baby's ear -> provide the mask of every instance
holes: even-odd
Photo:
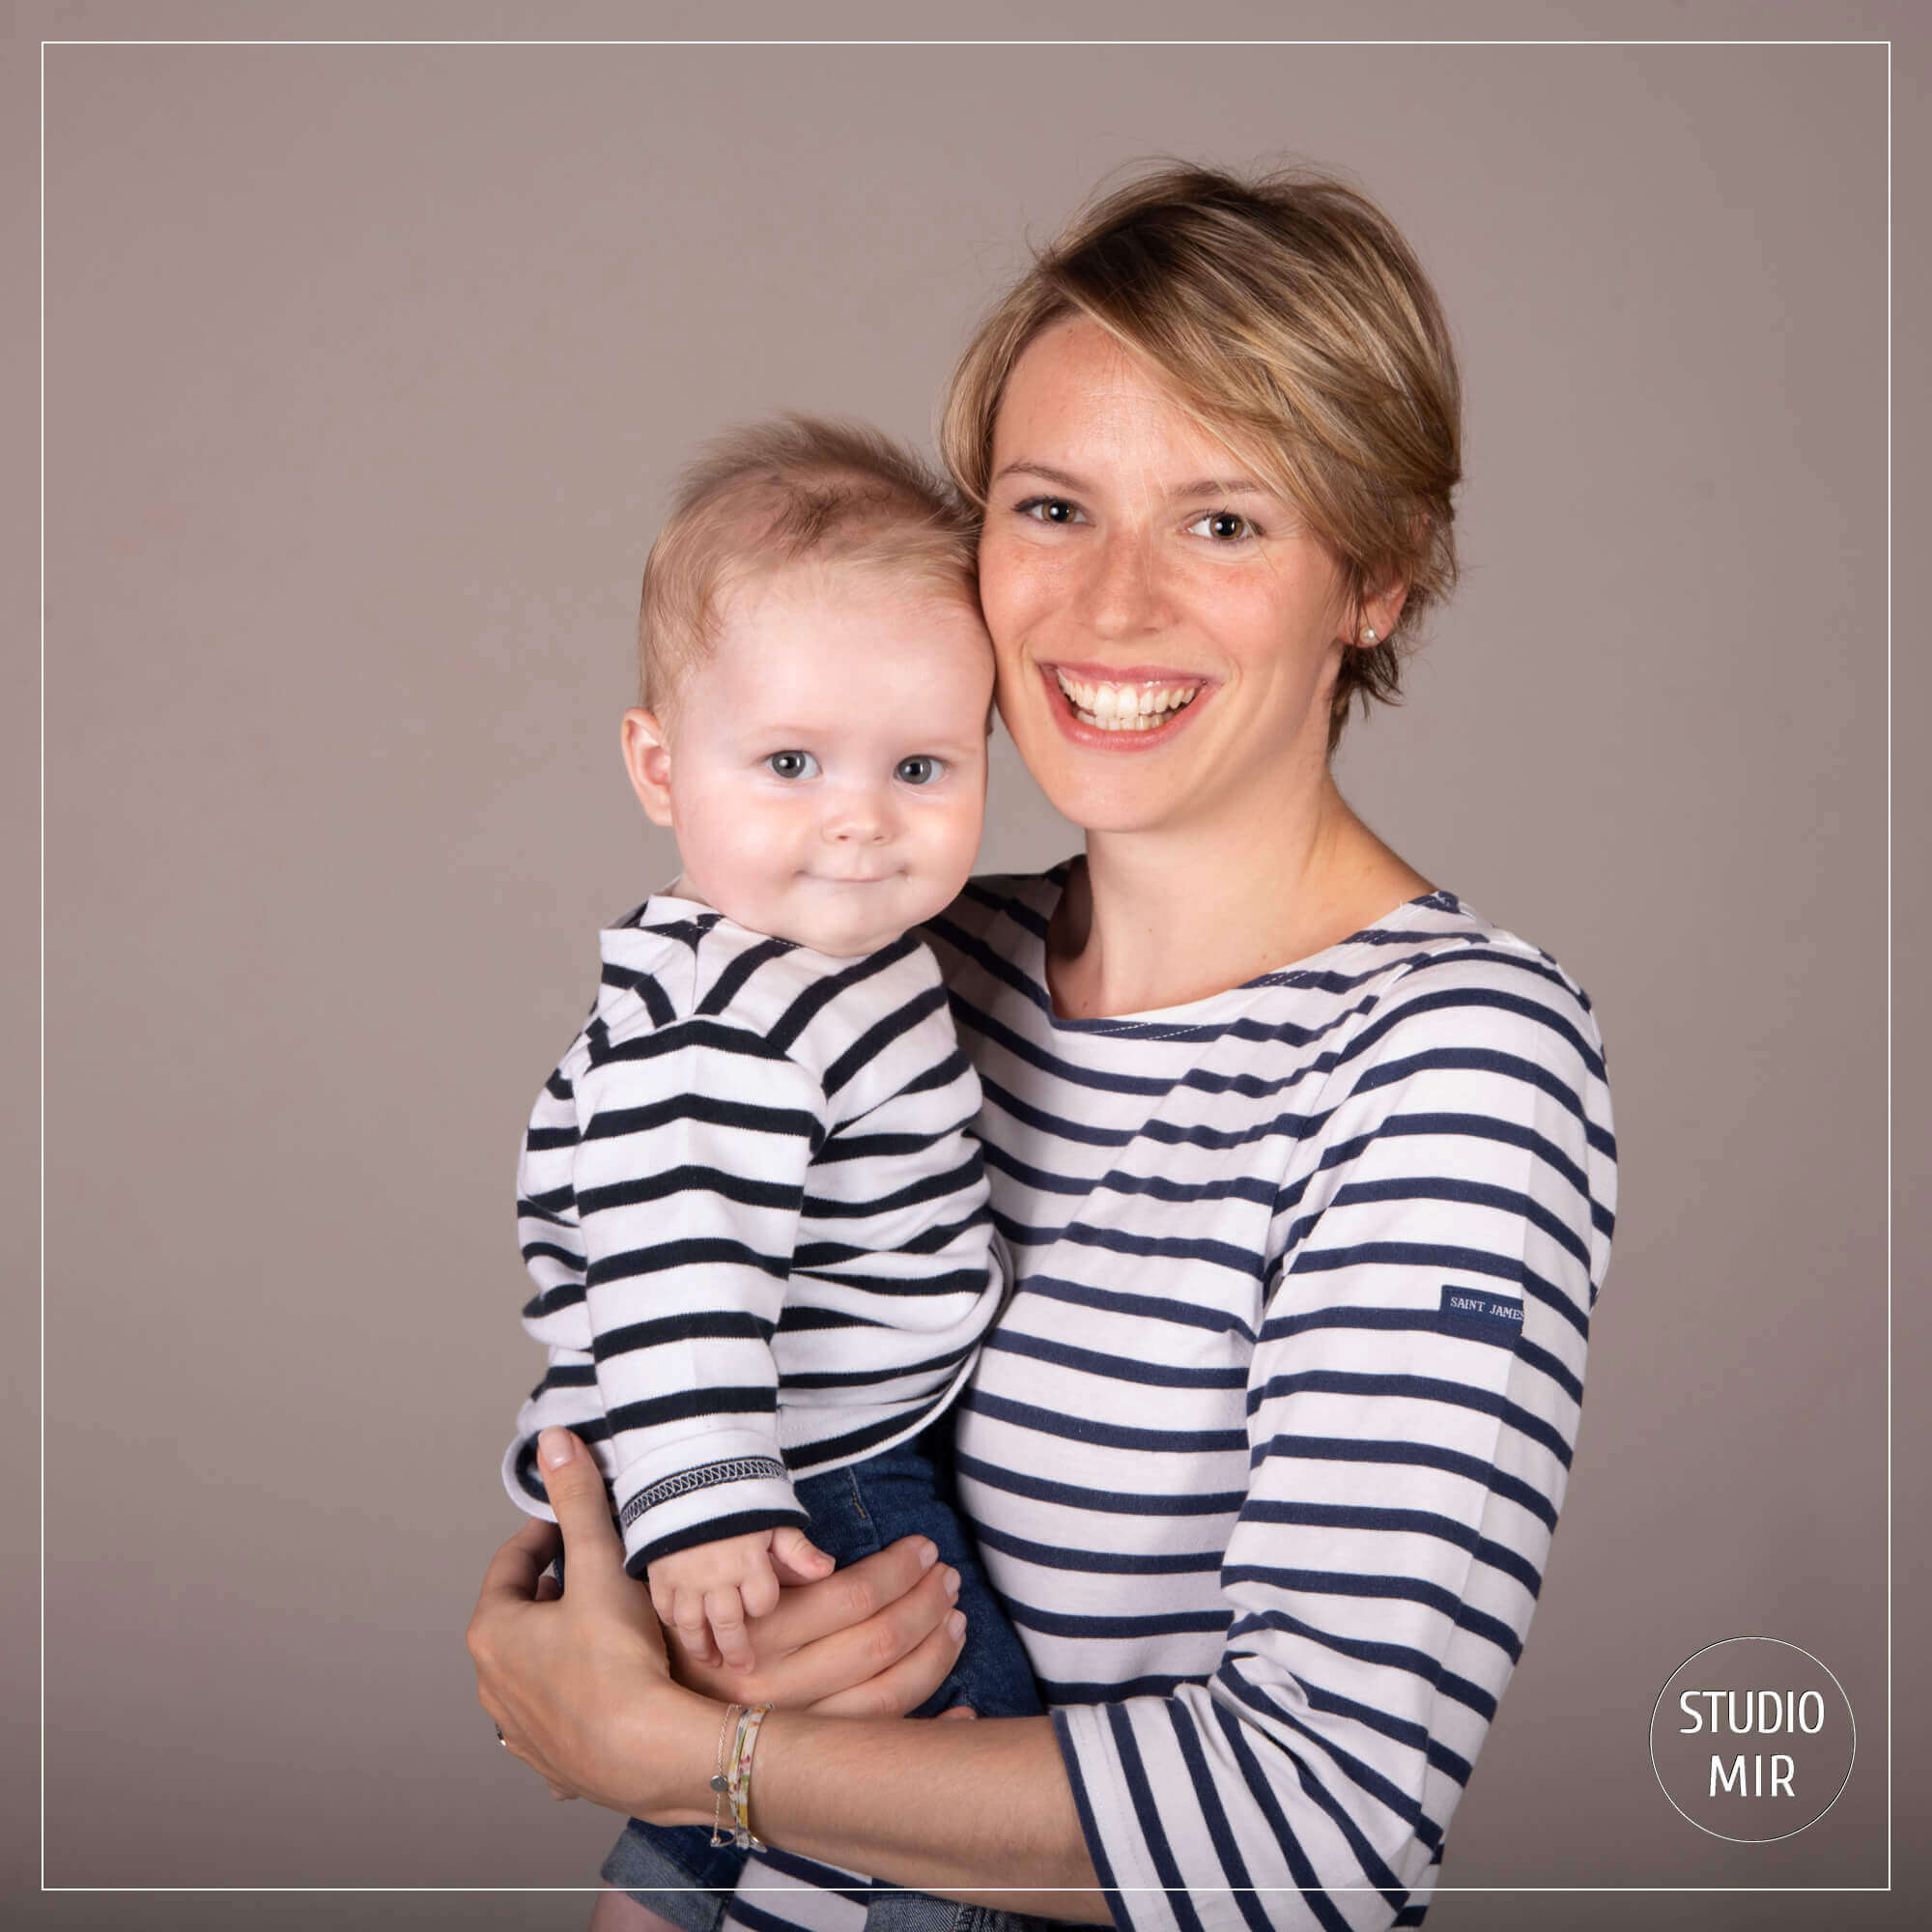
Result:
[[[669,828],[672,823],[670,793],[670,753],[664,726],[656,713],[634,707],[623,715],[621,735],[624,763],[634,788],[647,817],[657,826]]]

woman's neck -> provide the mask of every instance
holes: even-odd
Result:
[[[1325,773],[1310,809],[1271,827],[1246,826],[1239,835],[1197,830],[1090,834],[1085,864],[1074,867],[1048,930],[1048,975],[1056,1010],[1065,1018],[1084,1018],[1154,1010],[1209,996],[1330,947],[1431,886],[1357,819]]]

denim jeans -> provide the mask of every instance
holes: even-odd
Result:
[[[966,1642],[950,1677],[912,1716],[927,1717],[963,1702],[984,1717],[1039,1715],[1041,1708],[1025,1656],[980,1569],[974,1547],[949,1500],[950,1417],[922,1435],[855,1464],[800,1480],[794,1490],[810,1516],[810,1536],[843,1567],[912,1534],[925,1535],[961,1577],[957,1605],[968,1618]],[[708,1827],[656,1827],[633,1818],[604,1864],[602,1877],[689,1932],[717,1932],[747,1856],[728,1846],[713,1848]],[[884,1887],[856,1893],[867,1898],[867,1932],[1016,1932],[1052,1923]],[[800,1871],[805,1863],[777,1853],[774,1861]]]

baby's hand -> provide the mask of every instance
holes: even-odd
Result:
[[[745,1672],[756,1662],[746,1630],[746,1621],[767,1614],[778,1605],[781,1581],[803,1582],[829,1576],[836,1566],[833,1558],[812,1545],[802,1530],[789,1526],[725,1538],[654,1559],[648,1567],[648,1587],[660,1623],[673,1632],[694,1664],[710,1665],[719,1662]]]

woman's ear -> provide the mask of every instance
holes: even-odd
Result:
[[[672,825],[670,787],[670,753],[665,727],[656,713],[634,707],[623,715],[621,733],[623,757],[633,787],[647,817],[656,825],[669,829]]]
[[[1358,606],[1355,635],[1350,641],[1360,647],[1373,648],[1389,638],[1406,605],[1408,588],[1406,580],[1396,580],[1371,593],[1365,592]]]

